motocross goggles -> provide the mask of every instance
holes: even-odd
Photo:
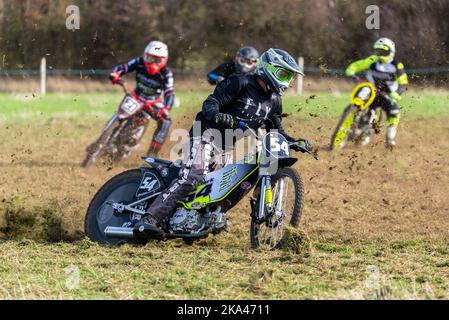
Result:
[[[255,69],[256,66],[258,61],[257,59],[250,59],[239,56],[237,56],[236,59],[237,63],[241,66],[242,66],[243,70],[247,72],[251,70]]]
[[[238,56],[240,57],[236,57],[236,60],[241,64],[253,65],[257,64],[258,59],[249,59],[244,57]]]
[[[389,56],[391,52],[389,49],[380,48],[376,48],[375,50],[375,54],[378,56],[385,57]]]
[[[280,81],[286,83],[290,83],[294,76],[294,72],[282,67],[277,67],[270,64],[267,65],[267,70],[274,75],[275,78]]]
[[[144,57],[145,62],[150,63],[152,63],[159,64],[163,62],[165,58],[164,57],[154,56],[156,55],[145,54]]]

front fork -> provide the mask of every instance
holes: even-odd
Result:
[[[272,212],[273,208],[273,198],[272,194],[271,177],[269,176],[263,176],[261,181],[260,194],[260,198],[257,216],[258,221],[263,221],[264,217],[266,217],[266,210],[269,214]]]
[[[377,110],[376,108],[370,108],[367,112],[363,117],[365,127],[366,126],[371,127],[375,120],[376,120]]]
[[[366,133],[370,134],[369,131],[373,124],[376,119],[376,109],[371,109],[367,110],[361,114],[359,113],[356,117],[354,121],[354,123],[358,124],[353,133],[354,134],[354,138],[357,138]]]
[[[102,134],[103,133],[108,130],[109,130],[109,129],[115,122],[118,118],[118,114],[116,112],[115,114],[111,116],[111,117],[105,125],[102,130]]]

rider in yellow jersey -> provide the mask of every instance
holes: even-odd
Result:
[[[395,43],[391,40],[387,38],[381,38],[375,42],[374,46],[375,54],[363,59],[356,61],[349,65],[345,72],[346,76],[353,76],[362,71],[366,71],[367,79],[383,92],[377,96],[374,104],[382,107],[387,114],[387,147],[392,147],[396,146],[396,139],[397,129],[400,119],[400,108],[398,103],[401,99],[401,95],[404,90],[404,86],[408,84],[408,77],[404,69],[404,65],[395,59],[396,49]],[[370,137],[365,137],[361,144],[368,144],[370,141]]]

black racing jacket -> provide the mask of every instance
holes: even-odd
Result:
[[[220,130],[223,136],[226,129],[214,122],[215,116],[219,113],[225,113],[239,118],[248,120],[248,125],[255,131],[265,124],[267,130],[276,129],[291,142],[295,140],[286,133],[282,125],[281,117],[282,113],[282,101],[280,96],[274,93],[265,91],[257,81],[257,75],[243,75],[241,76],[233,75],[219,83],[212,94],[205,100],[202,107],[202,111],[197,114],[196,120],[201,122],[203,130],[211,128]]]
[[[225,79],[236,72],[236,68],[235,63],[234,61],[229,61],[222,64],[221,64],[207,74],[208,82],[213,85],[215,85],[219,83],[222,79]]]
[[[136,72],[136,89],[135,91],[138,96],[144,100],[152,100],[156,97],[161,97],[163,94],[164,101],[164,105],[172,108],[174,101],[174,92],[173,88],[174,80],[172,71],[167,67],[162,68],[159,72],[154,75],[148,73],[143,61],[143,57],[139,57],[128,62],[128,63],[117,66],[113,69],[114,72],[118,72],[121,76],[131,72]]]

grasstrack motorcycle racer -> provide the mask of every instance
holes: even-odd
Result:
[[[242,75],[254,72],[256,67],[257,62],[259,58],[259,53],[255,48],[247,46],[239,49],[236,54],[234,61],[226,62],[220,65],[210,72],[209,72],[207,76],[209,84],[215,85],[227,78],[231,75],[234,74]]]
[[[367,74],[367,79],[383,92],[387,93],[387,95],[377,95],[376,100],[373,104],[381,106],[383,110],[387,113],[387,137],[386,145],[391,148],[396,146],[396,139],[397,129],[400,119],[400,108],[398,103],[401,99],[401,95],[404,91],[404,86],[408,84],[408,77],[404,69],[404,64],[398,61],[395,57],[396,51],[396,47],[394,42],[387,38],[381,38],[374,43],[375,54],[361,60],[356,61],[349,65],[345,72],[346,76],[354,76],[358,73],[364,71],[369,71]],[[370,141],[363,141],[362,144],[368,144]]]
[[[201,125],[202,132],[210,128],[217,129],[223,134],[226,129],[237,127],[237,118],[246,120],[248,126],[255,131],[265,123],[267,126],[267,130],[276,129],[290,141],[300,142],[303,149],[297,151],[311,150],[312,145],[305,139],[295,139],[287,135],[283,129],[281,121],[282,107],[281,98],[296,74],[303,74],[302,70],[288,53],[279,49],[269,49],[261,57],[254,74],[239,76],[234,75],[219,83],[214,92],[203,103],[202,111],[197,114],[196,119]],[[190,135],[190,153],[179,174],[179,178],[173,181],[170,186],[157,197],[147,210],[148,215],[139,222],[136,228],[143,227],[150,232],[157,234],[163,234],[164,223],[170,216],[178,201],[195,189],[209,171],[209,164],[214,148],[223,150],[232,146],[215,146],[211,140],[202,134],[195,136],[192,129]],[[251,120],[256,115],[258,120]]]
[[[154,133],[150,147],[148,151],[148,155],[155,156],[157,155],[166,139],[172,123],[170,116],[170,111],[173,106],[174,101],[173,80],[173,74],[170,69],[166,66],[168,58],[168,50],[167,45],[159,41],[151,41],[145,49],[143,56],[134,59],[125,64],[120,65],[115,67],[110,75],[110,79],[113,84],[118,84],[122,76],[131,72],[136,72],[136,87],[133,94],[144,103],[152,104],[151,111],[149,113],[151,117],[157,121],[157,127]],[[153,104],[155,101],[163,96],[163,100],[159,103]]]

